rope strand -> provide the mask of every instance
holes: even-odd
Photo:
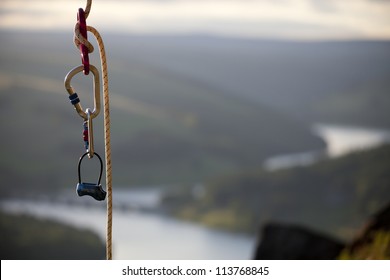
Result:
[[[103,84],[104,108],[104,126],[105,148],[106,175],[107,201],[107,227],[106,250],[106,256],[108,260],[112,260],[112,188],[111,155],[110,132],[110,123],[109,100],[108,75],[106,54],[104,44],[102,38],[99,33],[95,28],[91,26],[87,26],[87,30],[92,33],[95,37],[98,44],[101,61]]]
[[[87,0],[87,2],[85,10],[85,18],[87,18],[90,12],[92,4],[92,0]]]

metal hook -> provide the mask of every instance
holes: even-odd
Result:
[[[103,169],[103,163],[101,158],[96,152],[95,154],[99,160],[100,164],[100,171],[97,183],[90,183],[82,182],[81,177],[81,163],[83,159],[88,153],[84,153],[80,158],[79,160],[78,167],[78,177],[79,181],[76,187],[77,194],[80,196],[88,195],[99,201],[103,201],[105,199],[106,195],[106,191],[103,189],[101,183],[100,185]]]
[[[98,153],[95,153],[95,154],[99,160],[100,166],[100,171],[98,179],[97,185],[100,185],[103,169],[103,163],[101,158]],[[79,159],[78,166],[78,175],[79,183],[83,183],[81,181],[81,163],[83,159],[88,153],[84,153]]]
[[[86,111],[87,117],[88,135],[88,140],[89,144],[88,151],[88,157],[91,158],[94,156],[94,143],[93,132],[93,128],[92,121],[91,112],[90,108],[87,108]]]
[[[75,93],[73,88],[70,83],[73,77],[84,70],[84,66],[82,65],[72,69],[66,76],[64,81],[65,87],[69,94],[69,97],[77,112],[83,119],[87,121],[88,117],[86,111],[84,112],[79,99],[77,93]],[[100,82],[99,73],[96,67],[90,64],[90,70],[93,74],[94,78],[94,108],[90,114],[91,119],[95,118],[100,112],[101,103],[100,102]]]

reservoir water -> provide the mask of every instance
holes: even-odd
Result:
[[[269,158],[264,162],[264,167],[268,170],[274,170],[282,168],[286,168],[296,166],[303,166],[311,164],[320,159],[325,157],[329,158],[333,158],[347,154],[354,151],[371,148],[381,144],[390,142],[390,131],[381,129],[375,129],[352,126],[327,124],[316,124],[312,126],[313,135],[314,134],[322,138],[326,144],[326,151],[309,151],[298,153],[276,155]]]
[[[196,260],[227,259],[248,259],[252,258],[255,242],[254,238],[246,235],[229,233],[222,231],[214,230],[195,224],[178,220],[153,213],[126,209],[115,207],[113,213],[113,259],[173,259]],[[106,233],[106,211],[104,207],[93,206],[89,203],[84,206],[80,204],[72,204],[61,202],[43,201],[8,200],[1,203],[2,210],[13,213],[28,213],[37,217],[53,219],[76,227],[93,230],[104,242]],[[156,201],[154,190],[122,190],[115,194],[117,198],[135,195],[149,197]],[[78,200],[85,199],[91,202],[91,197],[83,197]],[[137,201],[140,205],[144,206],[142,201]]]
[[[181,221],[158,214],[155,210],[159,205],[161,194],[161,189],[155,188],[130,189],[122,188],[114,191],[114,207],[113,220],[113,259],[186,259],[190,260],[215,259],[248,259],[252,258],[256,243],[255,237],[210,229],[197,224]],[[105,226],[106,218],[105,204],[97,204],[89,197],[77,198],[72,192],[71,199],[67,198],[62,200],[44,200],[34,201],[10,200],[1,202],[1,208],[9,212],[20,213],[28,213],[37,217],[54,219],[81,228],[89,229],[95,232],[104,240],[106,232]],[[390,140],[390,135],[388,131],[320,124],[313,127],[313,132],[323,138],[327,144],[326,157],[336,157],[357,149],[370,148]],[[265,166],[270,169],[276,169],[296,165],[309,164],[321,157],[323,153],[310,151],[305,153],[275,156],[267,161]]]

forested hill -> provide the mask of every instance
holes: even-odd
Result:
[[[101,239],[94,233],[88,230],[82,230],[50,220],[44,220],[30,216],[24,215],[3,213],[1,210],[0,215],[0,243],[1,247],[0,254],[1,259],[14,260],[31,260],[35,259],[42,260],[67,260],[90,259],[105,259],[105,247]]]
[[[389,75],[390,71],[390,41],[358,41],[354,40],[338,41],[302,41],[228,38],[201,36],[164,37],[152,36],[121,37],[121,42],[127,45],[136,56],[136,61],[164,70],[166,74],[175,74],[189,81],[217,87],[227,94],[257,102],[297,118],[314,122],[326,122],[384,128],[390,128],[390,93]],[[116,44],[115,48],[119,53],[121,44]],[[114,37],[112,41],[120,39]]]
[[[194,220],[213,226],[254,233],[258,230],[258,226],[267,221],[281,221],[295,223],[308,226],[344,238],[348,237],[373,213],[390,201],[390,145],[386,145],[379,148],[355,153],[335,159],[322,161],[307,167],[299,167],[270,172],[259,170],[221,177],[207,184],[202,198],[189,200],[187,194],[177,197],[173,196],[165,200],[170,202],[177,201],[176,207],[170,210],[182,218]]]

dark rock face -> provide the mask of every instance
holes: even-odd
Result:
[[[370,218],[357,237],[348,244],[345,244],[335,239],[300,226],[292,225],[287,225],[272,223],[266,224],[262,229],[261,236],[261,240],[255,252],[254,259],[283,260],[328,260],[338,258],[342,250],[347,250],[350,254],[354,254],[366,246],[371,244],[375,235],[378,231],[386,232],[390,232],[390,203]],[[361,258],[365,257],[362,254]]]
[[[325,260],[334,259],[338,256],[345,245],[342,243],[334,239],[307,229],[297,226],[277,224],[268,224],[263,227],[262,234],[262,239],[256,250],[254,258],[258,260],[262,259],[275,260]]]

